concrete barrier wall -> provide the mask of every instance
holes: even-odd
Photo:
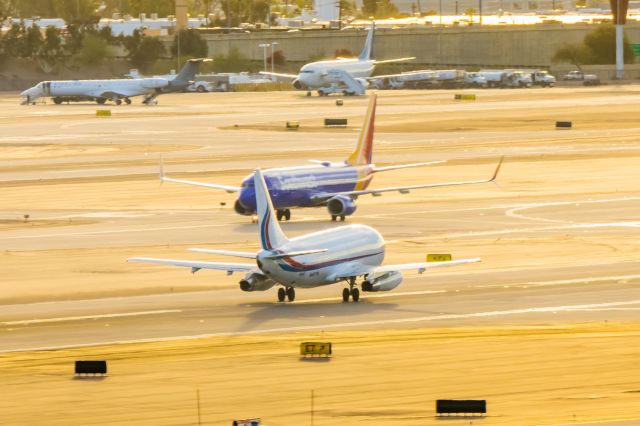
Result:
[[[497,66],[550,66],[553,53],[565,43],[580,42],[593,25],[570,25],[549,24],[536,26],[490,27],[416,28],[398,29],[381,29],[377,31],[374,47],[375,57],[381,59],[410,56],[417,56],[415,63],[430,64]],[[359,30],[325,31],[304,31],[287,33],[275,32],[271,33],[261,32],[241,34],[205,34],[211,56],[228,54],[230,49],[235,48],[253,60],[263,60],[263,50],[257,44],[276,41],[278,45],[276,49],[282,50],[287,61],[305,62],[322,56],[331,58],[337,49],[347,49],[358,55],[364,43],[366,31]],[[631,43],[640,43],[640,24],[631,23],[626,26],[626,34]]]

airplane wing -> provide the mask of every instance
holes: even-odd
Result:
[[[374,61],[374,65],[382,64],[399,62],[403,62],[413,60],[417,58],[415,57],[406,57],[402,58],[393,59],[385,60],[376,60]]]
[[[431,165],[445,163],[447,160],[442,160],[440,161],[436,161],[417,163],[406,164],[381,167],[374,167],[372,172],[381,172],[400,169],[418,167]]]
[[[460,181],[446,182],[430,184],[423,184],[407,186],[389,187],[374,189],[360,190],[330,193],[324,193],[318,194],[313,197],[313,201],[320,203],[329,199],[337,195],[344,195],[352,197],[356,197],[362,195],[368,195],[379,196],[386,192],[399,192],[403,194],[409,193],[411,190],[452,186],[487,183],[494,182],[496,179],[502,164],[503,158],[501,158],[497,166],[493,175],[490,179],[480,180]]]
[[[216,189],[224,190],[229,193],[233,193],[240,192],[240,187],[218,184],[205,183],[201,182],[186,180],[170,178],[165,176],[164,172],[163,163],[161,162],[160,166],[160,170],[159,174],[161,182],[171,182],[189,185],[198,186]]]
[[[371,273],[381,273],[397,271],[414,270],[421,274],[427,270],[433,268],[453,266],[472,263],[481,262],[481,258],[471,258],[469,259],[464,259],[447,261],[437,262],[425,262],[402,264],[380,266],[373,269]]]
[[[94,91],[88,94],[89,96],[98,97],[109,99],[115,99],[137,96],[142,95],[141,91],[123,90],[116,91]]]
[[[379,266],[378,267],[356,264],[346,264],[343,269],[328,277],[330,280],[338,281],[358,276],[364,276],[381,273],[414,270],[421,274],[428,269],[442,267],[455,266],[465,264],[480,262],[481,258],[464,259],[438,262],[425,262],[402,264]]]
[[[263,75],[279,77],[284,78],[295,79],[299,77],[297,74],[292,74],[278,73],[272,72],[260,71],[259,74]]]
[[[132,258],[128,258],[127,261],[136,262],[152,263],[156,264],[167,265],[191,268],[192,273],[194,273],[201,269],[209,269],[226,271],[228,275],[230,275],[235,272],[252,272],[259,273],[260,269],[254,264],[232,263],[212,262],[183,260],[134,257]]]

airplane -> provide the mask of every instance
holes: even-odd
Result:
[[[143,104],[150,104],[155,103],[155,98],[162,93],[177,92],[183,90],[192,83],[198,70],[200,63],[211,59],[190,59],[176,76],[170,78],[166,77],[156,77],[125,79],[83,80],[43,81],[35,86],[22,92],[20,96],[24,97],[23,105],[27,105],[42,97],[52,97],[55,104],[60,104],[65,101],[83,101],[88,100],[95,101],[99,104],[104,104],[107,100],[111,100],[117,105],[121,105],[123,101],[128,104],[132,104],[130,97],[144,95]]]
[[[311,90],[315,88],[320,96],[326,96],[330,93],[341,93],[345,95],[362,95],[368,86],[368,81],[376,65],[380,64],[407,61],[415,59],[415,57],[409,57],[385,60],[372,60],[375,23],[372,21],[363,49],[357,58],[342,58],[312,62],[302,66],[298,74],[290,74],[263,72],[261,74],[284,78],[293,79],[293,87],[299,90],[307,90],[307,96],[311,96]]]
[[[358,277],[364,277],[360,285],[363,292],[389,291],[397,287],[403,279],[402,271],[414,270],[421,274],[430,268],[458,265],[479,262],[479,258],[425,262],[381,266],[385,253],[385,241],[379,232],[369,226],[358,224],[341,226],[304,235],[290,239],[285,235],[275,218],[275,211],[263,173],[258,168],[253,176],[258,212],[258,225],[262,249],[258,253],[223,250],[194,248],[189,251],[252,259],[252,263],[236,263],[133,257],[127,261],[187,267],[194,273],[202,269],[224,270],[229,275],[238,272],[245,272],[245,277],[239,281],[240,289],[247,292],[268,290],[278,284],[278,302],[295,301],[295,288],[313,288],[345,281],[349,285],[343,289],[342,298],[344,302],[359,300],[360,294],[357,284]]]
[[[333,163],[329,161],[310,160],[314,165],[299,166],[267,169],[263,172],[275,206],[278,220],[291,220],[291,208],[301,208],[326,206],[333,222],[355,213],[357,206],[355,202],[358,196],[367,195],[379,196],[387,192],[398,192],[404,194],[416,189],[487,183],[495,181],[503,159],[498,164],[491,179],[412,185],[367,189],[375,173],[444,163],[446,161],[436,161],[378,167],[372,163],[374,128],[377,94],[371,95],[364,121],[353,153],[343,163]],[[241,187],[170,178],[166,176],[161,161],[160,170],[160,182],[170,182],[211,188],[239,194],[234,206],[235,213],[252,217],[256,211],[255,191],[253,173],[242,180]]]

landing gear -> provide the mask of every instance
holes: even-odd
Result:
[[[350,296],[354,302],[358,302],[360,294],[359,289],[355,287],[356,283],[356,277],[350,277],[349,282],[349,288],[344,288],[342,294],[343,302],[348,304]]]
[[[125,98],[124,100],[127,105],[130,105],[132,101],[128,98]]]
[[[311,92],[312,91],[307,91],[306,96],[309,97],[312,95]]]
[[[280,221],[284,220],[289,221],[291,217],[291,213],[289,209],[278,209],[276,213],[277,219],[279,221]]]
[[[280,302],[284,302],[286,297],[289,302],[293,302],[295,299],[295,289],[292,287],[286,287],[286,289],[282,287],[280,287],[277,294],[278,296],[278,301]]]
[[[331,220],[334,222],[339,218],[341,222],[344,222],[346,218],[346,216],[344,215],[331,215]]]
[[[117,99],[114,101],[116,105],[120,105],[122,104],[122,100],[121,99]]]
[[[102,97],[98,97],[100,98],[96,98],[96,103],[100,105],[106,104],[105,103],[107,99]]]

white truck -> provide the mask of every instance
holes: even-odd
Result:
[[[534,70],[530,72],[533,84],[534,85],[544,87],[554,87],[556,83],[556,78],[545,70]]]
[[[477,74],[485,79],[488,87],[492,88],[493,87],[507,87],[506,83],[507,73],[503,70],[480,70]]]
[[[485,88],[489,85],[485,77],[476,72],[464,72],[464,82],[466,87],[470,87]]]
[[[597,85],[601,84],[600,80],[598,76],[594,74],[585,74],[581,71],[577,70],[574,70],[563,76],[563,80],[568,81],[582,81],[584,86]]]

